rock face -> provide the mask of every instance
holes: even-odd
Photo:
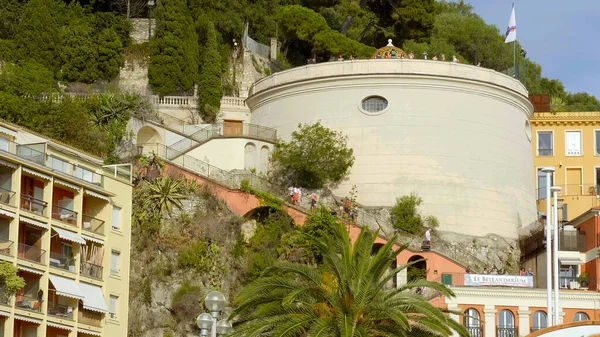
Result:
[[[148,24],[149,20],[146,18],[136,18],[134,19],[130,19],[131,24],[132,22],[133,29],[131,33],[131,37],[135,43],[141,43],[148,42],[148,36],[149,30]],[[156,21],[152,18],[152,30],[151,34],[154,35],[154,31],[156,26]]]
[[[147,62],[141,60],[139,61],[126,61],[124,65],[120,70],[118,81],[120,90],[127,92],[136,93],[142,95],[150,95],[151,91],[148,84],[148,71]]]

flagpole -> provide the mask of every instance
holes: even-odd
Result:
[[[515,78],[519,79],[516,67],[516,38],[514,42],[513,40],[513,64],[514,74]]]

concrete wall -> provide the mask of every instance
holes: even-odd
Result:
[[[527,135],[532,106],[527,99],[527,91],[518,81],[494,71],[466,65],[422,60],[357,60],[325,63],[297,68],[272,75],[255,83],[246,102],[252,111],[251,123],[276,128],[280,137],[288,140],[298,123],[312,123],[320,120],[325,126],[341,131],[349,137],[349,144],[354,150],[356,161],[348,179],[339,184],[334,193],[339,196],[347,195],[354,184],[358,187],[359,203],[369,206],[392,206],[398,196],[416,192],[424,199],[423,212],[437,216],[441,223],[440,230],[482,236],[490,233],[515,238],[519,227],[528,225],[537,218],[532,173],[531,142]],[[385,97],[389,103],[386,109],[378,113],[370,113],[362,109],[362,99],[374,95]]]
[[[185,154],[208,163],[224,170],[243,169],[256,169],[256,173],[264,173],[265,161],[268,161],[268,157],[264,158],[264,148],[268,149],[269,156],[273,149],[273,145],[269,143],[257,140],[245,138],[227,138],[223,139],[214,139]]]

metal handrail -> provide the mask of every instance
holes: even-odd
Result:
[[[34,297],[28,296],[21,294],[17,294],[16,297],[15,306],[18,308],[30,311],[40,312],[41,310],[43,299],[41,299]]]
[[[52,218],[60,221],[66,223],[76,226],[77,216],[78,213],[72,210],[62,207],[58,205],[52,205]]]
[[[82,261],[80,265],[80,274],[86,276],[102,280],[103,270],[103,266],[94,264],[89,262],[86,262]]]
[[[21,199],[20,208],[35,213],[46,216],[46,211],[48,203],[44,201],[25,194],[21,194]]]
[[[85,214],[83,214],[82,223],[82,227],[84,230],[99,234],[104,235],[104,227],[105,221],[96,218]]]
[[[14,243],[13,241],[4,239],[0,239],[0,254],[11,256],[12,254],[12,246]]]
[[[1,188],[0,189],[0,203],[6,204],[11,206],[15,206],[14,203],[16,192],[7,189]]]
[[[19,258],[39,263],[42,263],[42,260],[46,251],[43,249],[34,246],[30,246],[23,243],[18,243],[18,256]]]
[[[49,262],[50,266],[51,266],[69,271],[74,271],[75,263],[75,258],[66,255],[61,253],[56,253],[50,252],[50,257]],[[70,266],[74,268],[71,270]]]
[[[48,314],[59,318],[73,320],[74,318],[74,308],[72,307],[60,304],[55,301],[57,297],[56,291],[52,289],[48,289],[48,305],[47,310]]]

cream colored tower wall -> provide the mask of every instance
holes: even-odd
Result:
[[[434,215],[440,220],[440,230],[482,236],[491,233],[514,238],[520,226],[526,226],[537,218],[531,170],[532,164],[528,120],[533,110],[523,86],[514,79],[487,69],[443,62],[411,60],[363,60],[347,62],[333,62],[303,67],[272,75],[256,83],[247,102],[252,111],[252,123],[276,128],[279,136],[288,139],[299,123],[312,123],[320,120],[325,126],[341,131],[349,137],[349,144],[354,150],[356,160],[349,177],[333,191],[338,196],[345,196],[356,184],[360,203],[369,206],[392,206],[397,197],[416,192],[424,199],[423,214]],[[369,114],[361,109],[361,100],[374,95],[385,97],[390,103],[383,113]]]

